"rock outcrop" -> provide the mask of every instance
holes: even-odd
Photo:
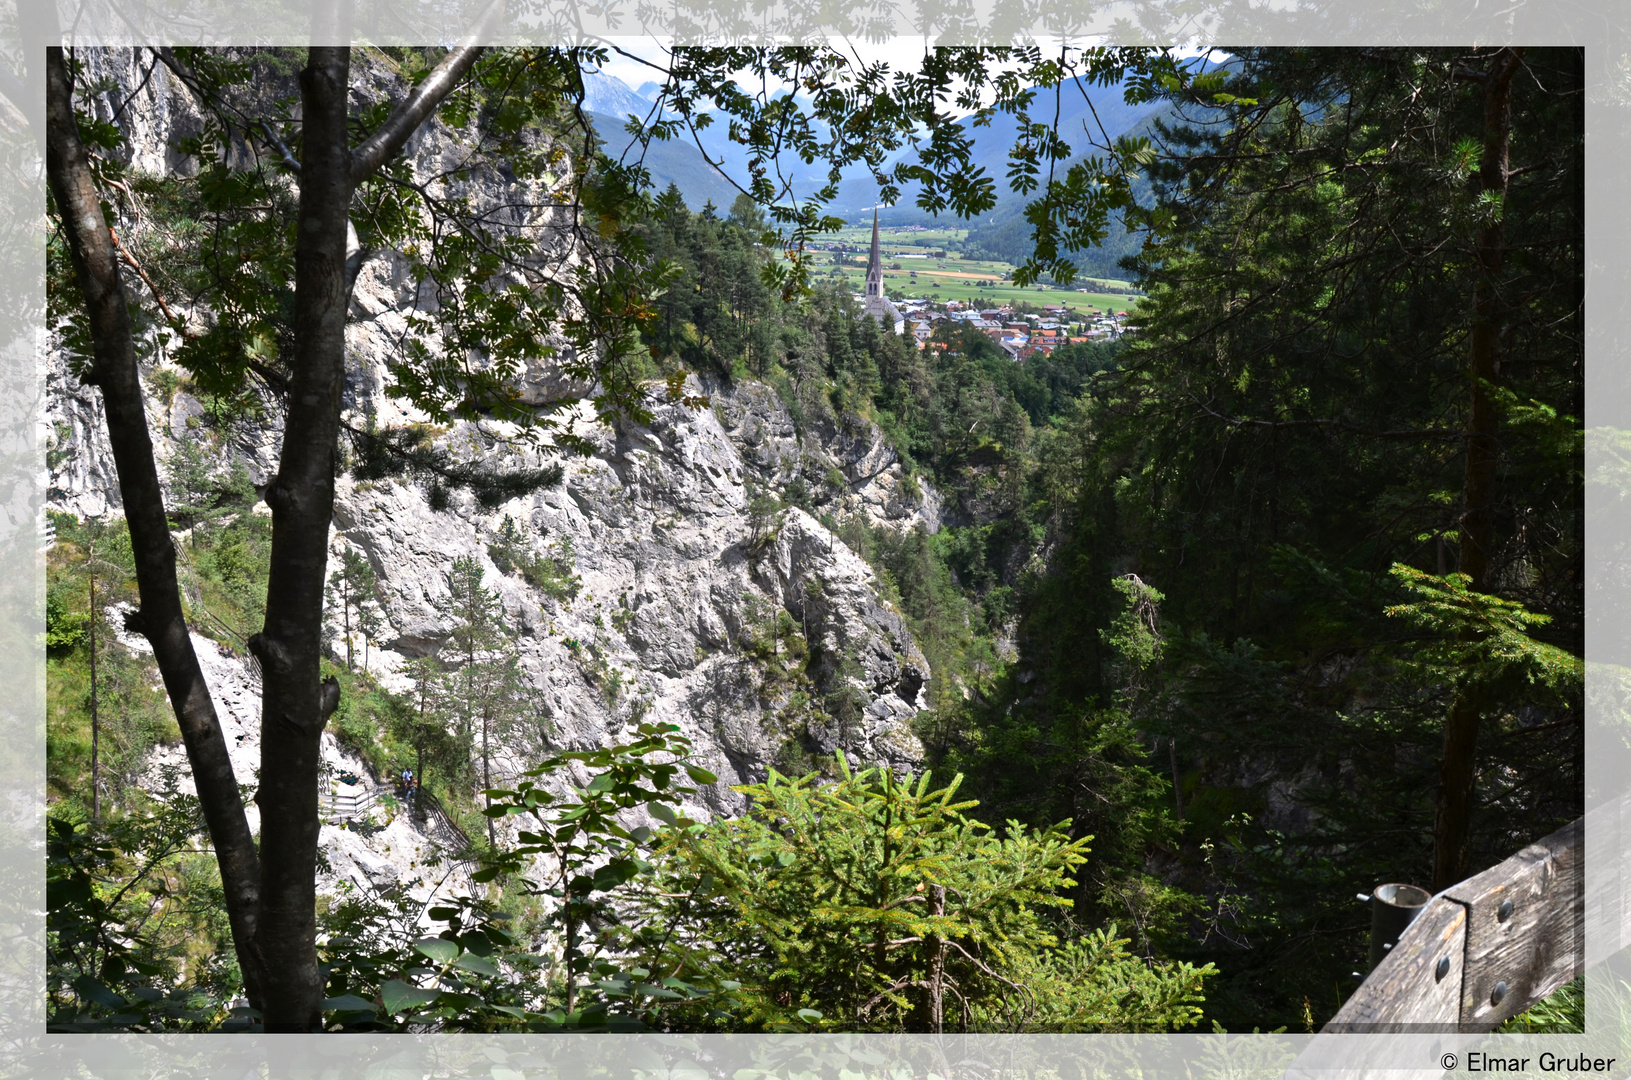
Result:
[[[526,754],[552,747],[587,748],[615,739],[632,716],[675,723],[695,743],[697,759],[726,780],[698,809],[727,812],[740,804],[727,785],[763,778],[787,736],[767,720],[779,704],[742,646],[760,622],[787,610],[809,644],[808,678],[822,695],[849,690],[865,701],[857,730],[802,732],[811,753],[843,749],[861,759],[908,765],[922,759],[910,719],[927,704],[928,665],[899,612],[890,607],[871,568],[818,520],[798,507],[783,507],[766,527],[775,534],[756,551],[750,482],[772,495],[806,472],[839,469],[860,477],[855,489],[829,501],[836,512],[864,514],[875,527],[935,528],[933,499],[907,500],[902,469],[866,438],[824,447],[800,440],[785,409],[770,388],[751,383],[732,388],[713,385],[709,409],[661,404],[649,425],[601,432],[594,455],[569,461],[561,485],[489,512],[455,493],[451,510],[433,513],[418,488],[392,483],[340,483],[334,520],[340,538],[367,555],[385,591],[385,669],[410,656],[438,653],[453,627],[440,608],[452,562],[465,554],[482,559],[488,587],[500,592],[527,678],[540,691],[537,723],[503,753],[505,770],[523,767]],[[495,565],[490,552],[508,516],[536,557],[552,557],[577,579],[576,596],[550,595]],[[443,438],[468,447],[483,442],[482,433],[462,424]],[[845,456],[857,446],[871,456]]]
[[[434,512],[424,491],[404,482],[339,480],[334,517],[335,551],[348,546],[364,553],[378,575],[384,620],[370,666],[386,684],[405,685],[400,669],[408,658],[443,653],[452,627],[441,606],[455,559],[474,556],[500,597],[536,710],[499,737],[494,780],[511,777],[547,751],[605,745],[637,718],[673,722],[695,744],[695,759],[722,779],[698,795],[694,813],[732,813],[742,806],[730,785],[762,778],[795,741],[806,759],[842,748],[857,759],[911,766],[922,758],[911,720],[927,704],[928,663],[870,568],[829,527],[859,517],[871,528],[936,530],[941,510],[936,493],[906,473],[878,427],[858,418],[818,421],[802,432],[771,386],[692,379],[687,391],[708,398],[705,408],[659,402],[649,424],[595,429],[593,454],[567,459],[561,484],[490,511],[455,491],[449,508]],[[416,419],[383,392],[417,292],[399,254],[370,255],[357,278],[348,333],[347,416],[389,424]],[[274,401],[261,422],[211,420],[171,365],[164,340],[146,341],[149,419],[162,472],[186,441],[206,447],[221,469],[241,465],[257,488],[272,478],[282,437]],[[116,514],[121,503],[96,391],[80,385],[60,348],[48,362],[46,415],[51,431],[50,506],[80,515]],[[121,102],[136,169],[185,175],[196,169],[174,146],[199,126],[197,110],[162,65],[150,73],[127,53],[86,51],[87,70],[111,86],[99,108],[111,118]],[[243,662],[199,641],[241,779],[249,783],[258,764],[258,689]],[[323,844],[335,876],[373,885],[416,878],[419,851],[433,838],[417,832],[364,844],[325,832]],[[784,611],[806,643],[798,691],[772,677],[745,642]],[[538,466],[546,452],[514,448],[488,427],[462,422],[436,435],[437,443],[468,460]],[[543,587],[492,556],[501,536],[558,573],[557,587]],[[791,731],[776,719],[797,692],[812,700],[847,702],[838,714]],[[521,377],[522,393],[552,397],[566,388],[556,369],[540,366]],[[414,139],[409,152],[427,168],[448,152],[447,133],[432,131]],[[335,768],[361,768],[331,744],[325,751]],[[373,73],[359,68],[353,79],[372,86]]]

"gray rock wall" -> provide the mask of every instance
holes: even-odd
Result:
[[[864,721],[856,731],[817,730],[804,736],[812,753],[843,749],[861,759],[907,765],[922,759],[910,720],[927,704],[928,663],[869,566],[813,516],[793,506],[782,511],[773,542],[753,552],[747,481],[754,476],[772,493],[797,473],[778,464],[814,454],[821,469],[857,466],[842,450],[802,445],[774,392],[752,382],[733,389],[714,387],[712,408],[658,407],[651,425],[615,433],[602,429],[594,456],[569,460],[562,485],[489,512],[458,494],[450,511],[433,514],[420,490],[403,484],[341,482],[335,512],[337,538],[365,553],[381,579],[389,624],[381,666],[389,671],[407,657],[438,652],[452,628],[438,610],[454,559],[474,554],[486,567],[486,587],[500,591],[529,682],[540,691],[541,713],[529,731],[513,733],[503,755],[507,769],[548,748],[588,748],[616,739],[631,716],[673,722],[695,743],[697,760],[732,784],[763,778],[787,737],[770,718],[777,701],[765,699],[766,673],[742,647],[751,622],[788,610],[811,645],[808,673],[819,693],[850,687],[864,700]],[[571,550],[580,588],[575,598],[549,597],[514,572],[502,575],[487,553],[507,515],[519,524],[536,554]],[[863,490],[832,502],[838,513],[867,513],[877,525],[895,528],[935,527],[933,497],[910,504],[899,494],[900,466],[873,463]],[[698,809],[733,810],[739,801],[721,785]],[[482,441],[479,434],[463,424],[443,437],[451,443]]]
[[[859,759],[908,765],[922,758],[910,721],[927,704],[928,663],[869,567],[814,515],[789,507],[772,525],[773,540],[756,546],[748,509],[753,490],[784,495],[795,482],[818,494],[813,508],[831,522],[855,516],[889,529],[939,528],[940,500],[925,484],[908,479],[879,429],[857,418],[800,432],[772,388],[752,381],[733,386],[692,379],[688,388],[711,399],[701,410],[661,403],[649,425],[596,430],[594,454],[568,460],[563,484],[490,512],[457,493],[449,510],[434,513],[420,489],[399,483],[340,481],[334,520],[334,543],[364,552],[379,575],[387,624],[371,665],[389,684],[407,658],[440,652],[451,628],[438,609],[454,559],[472,555],[484,563],[487,586],[500,592],[527,680],[537,693],[537,713],[504,735],[496,757],[499,776],[512,775],[549,750],[603,745],[639,717],[675,723],[695,744],[697,760],[722,777],[695,809],[728,813],[741,805],[728,785],[760,779],[794,737],[808,754],[846,750]],[[383,251],[368,258],[358,279],[348,334],[347,414],[356,423],[371,413],[386,423],[417,419],[382,391],[416,296],[399,255]],[[133,168],[186,174],[195,166],[174,152],[173,139],[197,131],[198,112],[162,66],[150,71],[150,55],[87,51],[88,77],[110,80],[96,108],[131,131]],[[118,512],[119,498],[95,390],[80,386],[59,348],[49,359],[47,418],[54,431],[50,500],[52,507],[83,515]],[[817,697],[843,696],[857,704],[858,717],[844,731],[831,724],[789,733],[774,717],[791,696],[744,647],[744,638],[778,609],[788,611],[809,643],[806,686]],[[207,439],[222,466],[241,461],[259,485],[275,470],[281,431],[277,418],[212,433],[197,402],[183,392],[148,405],[161,470],[183,440]],[[525,544],[537,553],[571,553],[578,594],[552,597],[494,565],[487,551],[507,515],[521,526]],[[465,457],[539,464],[547,457],[536,449],[515,455],[492,430],[462,422],[439,439]],[[410,146],[417,164],[428,169],[449,153],[450,134],[432,130]],[[522,375],[522,391],[546,396],[564,385],[555,370],[541,366]],[[165,342],[152,341],[150,367],[168,364]],[[471,193],[478,200],[504,197],[477,178]],[[378,90],[377,72],[359,69],[353,80]],[[152,302],[131,279],[136,302]]]

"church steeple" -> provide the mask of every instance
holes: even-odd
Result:
[[[869,260],[866,274],[864,296],[883,298],[881,252],[878,218],[878,211],[875,207]]]
[[[877,319],[886,328],[898,333],[903,332],[905,324],[899,309],[885,297],[883,286],[883,270],[877,208],[875,208],[870,254],[866,275],[860,317]]]

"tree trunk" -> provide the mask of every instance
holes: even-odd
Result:
[[[320,685],[322,615],[345,369],[345,337],[351,280],[347,265],[348,211],[356,183],[394,156],[480,56],[481,47],[461,43],[354,153],[348,140],[349,47],[312,47],[302,77],[302,149],[295,263],[295,344],[280,465],[264,496],[274,518],[265,629],[249,641],[263,668],[261,803],[262,908],[260,930],[268,982],[267,1031],[300,1032],[320,1029],[323,992],[315,951],[315,883],[318,830],[317,789],[320,733],[338,701],[336,687]]]
[[[484,708],[482,718],[482,757],[484,796],[484,803],[487,808],[491,808],[491,796],[484,793],[492,787],[490,773],[490,762],[488,736],[489,730],[489,714]],[[487,828],[490,848],[496,848],[496,841],[494,820],[489,816],[487,820]]]
[[[180,728],[208,831],[220,868],[229,923],[251,1006],[264,1008],[260,958],[255,949],[259,893],[258,860],[226,744],[183,617],[176,574],[176,554],[168,526],[143,400],[126,297],[73,111],[70,84],[62,50],[52,46],[46,54],[48,181],[60,216],[90,324],[93,356],[85,381],[100,388],[134,559],[140,607],[126,622],[149,641]]]
[[[944,1030],[944,972],[947,949],[945,938],[937,933],[929,937],[930,949],[928,984],[929,1031],[934,1034],[942,1034]],[[929,885],[929,915],[933,917],[945,916],[945,885]]]
[[[268,1031],[305,1032],[320,1028],[323,990],[315,953],[315,886],[320,732],[338,702],[337,683],[319,684],[322,616],[329,525],[332,512],[350,277],[347,266],[348,207],[356,182],[389,161],[468,72],[483,50],[472,42],[480,30],[467,35],[353,153],[348,140],[349,48],[312,47],[301,79],[303,132],[295,263],[294,345],[282,458],[264,497],[272,510],[273,534],[265,628],[248,642],[262,669],[261,843],[258,858],[224,740],[183,619],[171,541],[145,416],[127,303],[76,122],[63,52],[52,48],[48,57],[48,172],[91,323],[94,357],[87,381],[101,387],[132,542],[142,607],[131,625],[150,640],[186,743],[193,775],[221,870],[234,941],[250,1002],[263,1013]],[[502,6],[495,2],[484,12],[483,24]]]
[[[273,524],[265,628],[248,642],[263,668],[262,764],[259,800],[262,813],[262,953],[267,963],[268,1032],[307,1032],[320,1029],[323,990],[315,949],[315,886],[318,815],[319,739],[327,717],[320,680],[322,608],[339,430],[347,306],[346,249],[348,211],[352,193],[347,110],[350,49],[314,46],[302,75],[302,159],[295,262],[295,346],[279,470],[265,492]]]
[[[562,895],[565,920],[565,1012],[570,1016],[574,1010],[576,1001],[575,988],[575,976],[576,922],[570,883],[570,875],[564,855],[562,861],[562,874],[563,884]]]
[[[342,575],[342,604],[343,626],[346,648],[346,661],[348,673],[353,670],[353,658],[350,621],[349,586],[349,579]]]
[[[1185,811],[1183,800],[1182,782],[1175,750],[1175,737],[1169,737],[1169,760],[1174,788],[1176,816],[1179,821],[1184,821]]]
[[[1499,209],[1477,235],[1478,276],[1475,285],[1469,361],[1470,402],[1459,543],[1459,572],[1467,575],[1474,591],[1487,590],[1493,533],[1492,520],[1498,451],[1498,421],[1486,387],[1499,377],[1499,336],[1505,307],[1496,282],[1504,261],[1504,203],[1507,196],[1511,118],[1511,86],[1524,50],[1502,48],[1495,53],[1484,81],[1484,141],[1477,191],[1496,198]],[[1478,731],[1482,714],[1477,687],[1461,686],[1446,717],[1434,838],[1433,891],[1440,891],[1468,876]]]

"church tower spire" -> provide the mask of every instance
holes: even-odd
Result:
[[[875,207],[869,259],[865,281],[864,297],[874,297],[883,298],[882,271],[878,211]]]
[[[885,295],[883,287],[883,269],[877,208],[875,209],[870,253],[862,299],[861,317],[877,319],[887,329],[899,333],[904,330],[905,323],[900,311]]]

